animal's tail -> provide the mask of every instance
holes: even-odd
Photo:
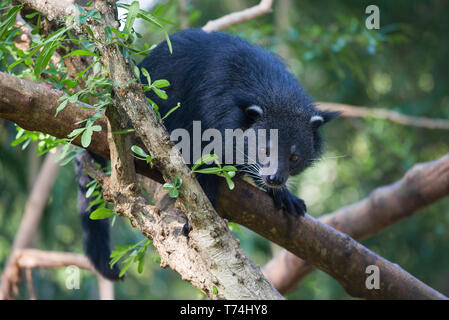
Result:
[[[111,270],[109,262],[111,251],[110,246],[109,219],[95,220],[90,219],[90,214],[96,209],[96,205],[87,210],[93,198],[86,198],[87,187],[85,186],[92,180],[87,174],[83,173],[82,157],[90,157],[103,166],[106,166],[106,160],[95,155],[89,152],[81,152],[75,159],[75,172],[78,184],[78,210],[81,218],[83,234],[83,244],[85,252],[87,256],[97,271],[106,278],[112,280],[119,280],[120,269],[115,264]]]

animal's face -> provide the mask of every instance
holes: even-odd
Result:
[[[311,106],[294,112],[290,112],[275,114],[264,112],[263,107],[256,105],[251,105],[245,108],[246,115],[250,121],[250,127],[256,131],[263,128],[267,133],[266,145],[258,143],[257,148],[258,152],[257,165],[253,167],[251,171],[257,171],[259,176],[256,180],[265,187],[272,188],[283,188],[289,176],[298,174],[312,164],[319,156],[321,152],[321,140],[319,128],[337,116],[337,112],[321,111]],[[276,132],[271,131],[270,135],[270,129],[275,129]]]

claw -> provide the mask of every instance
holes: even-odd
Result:
[[[284,210],[284,212],[293,216],[304,216],[307,210],[304,200],[301,199],[292,194],[286,189],[279,193],[273,193],[271,194],[275,203],[276,207]]]

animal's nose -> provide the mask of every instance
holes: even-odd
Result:
[[[283,185],[285,181],[285,178],[282,176],[277,174],[273,174],[268,177],[268,183],[272,185]]]

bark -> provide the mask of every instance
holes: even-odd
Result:
[[[272,12],[272,6],[273,0],[261,0],[259,4],[253,7],[245,9],[241,11],[231,13],[215,20],[209,21],[203,28],[204,31],[209,32],[221,30],[225,29],[235,24],[241,23],[255,18],[262,15]]]
[[[375,234],[389,226],[408,217],[419,210],[449,195],[449,154],[437,160],[416,165],[405,174],[403,178],[393,184],[377,188],[366,198],[354,204],[342,208],[332,213],[323,215],[319,220],[349,235],[355,239],[361,240]],[[284,294],[294,290],[297,286],[315,267],[284,249],[271,261],[264,267],[264,274],[280,292]]]

